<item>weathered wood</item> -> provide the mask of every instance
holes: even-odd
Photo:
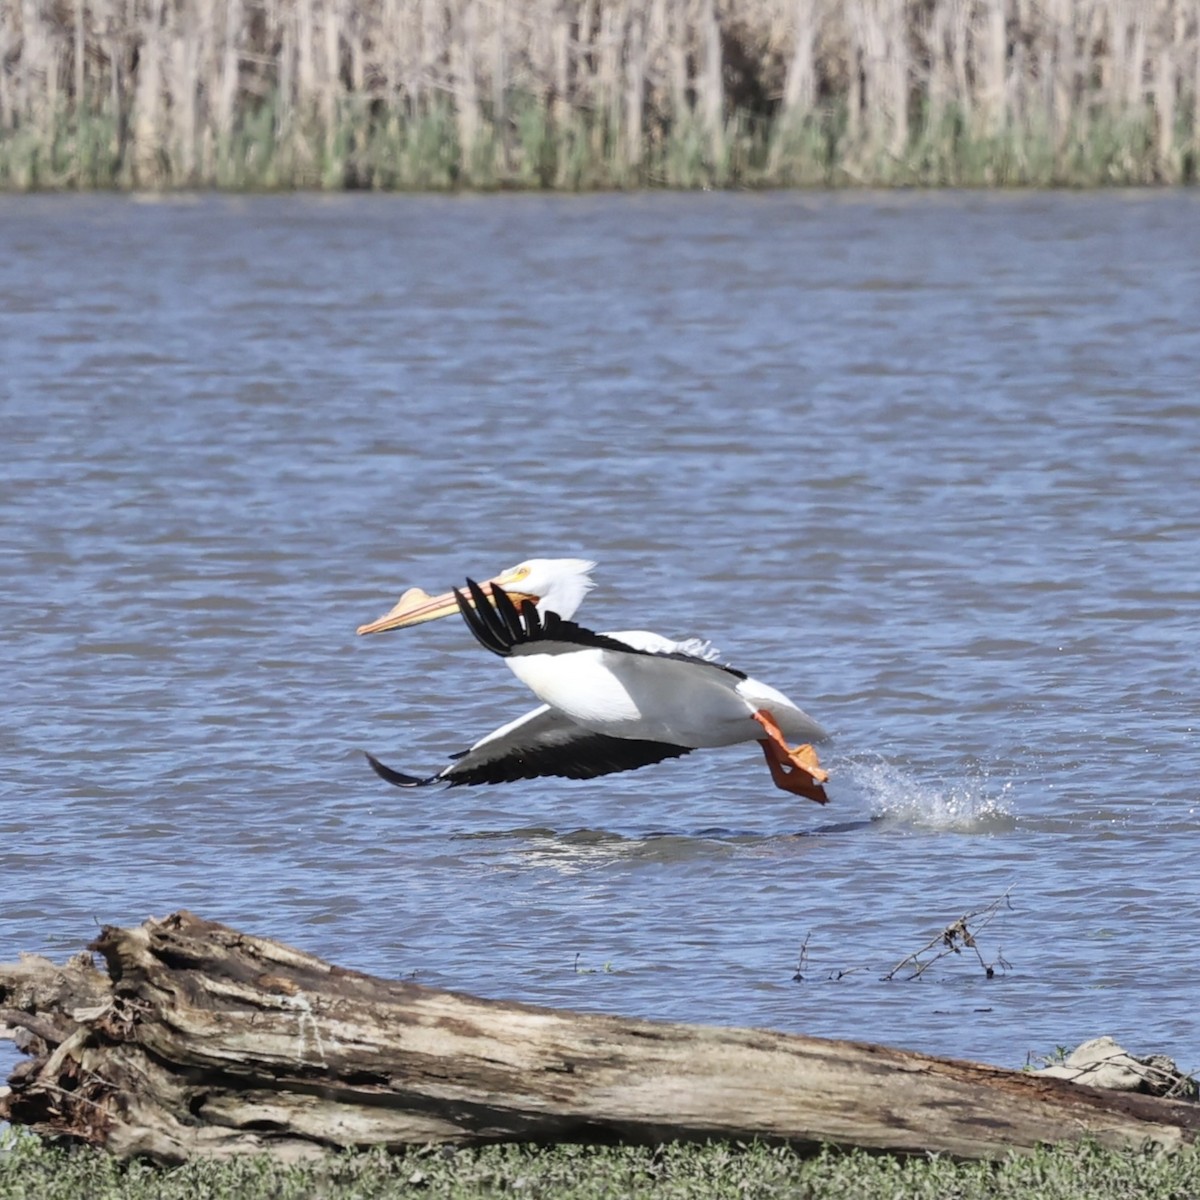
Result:
[[[0,1116],[48,1134],[72,1136],[126,1154],[177,1162],[192,1156],[268,1151],[288,1160],[346,1146],[458,1143],[760,1138],[803,1146],[826,1142],[904,1153],[933,1151],[980,1159],[1086,1137],[1110,1146],[1179,1146],[1196,1140],[1200,1105],[1102,1091],[1018,1072],[855,1042],[825,1040],[763,1031],[647,1022],[487,1000],[356,974],[284,945],[181,913],[132,928],[105,927],[93,947],[106,958],[112,983],[81,965],[59,969],[41,960],[0,967],[0,1006],[9,1025],[35,1032],[37,1056],[15,1070]]]
[[[96,969],[91,954],[84,952],[72,957],[65,966],[59,966],[44,957],[23,954],[18,962],[0,966],[0,1037],[12,1040],[22,1051],[36,1056],[59,1044],[79,1027],[72,1014],[77,1010],[92,1008],[108,1002],[111,996],[111,983],[104,973]],[[19,1069],[29,1070],[34,1064],[24,1062]]]

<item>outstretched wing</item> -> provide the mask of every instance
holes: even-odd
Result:
[[[465,623],[483,647],[503,657],[522,654],[570,653],[583,648],[597,648],[611,652],[669,659],[703,666],[743,679],[747,678],[745,673],[701,655],[679,649],[678,645],[659,638],[654,645],[650,640],[654,635],[637,635],[640,644],[595,632],[550,612],[540,615],[533,601],[523,599],[520,609],[502,588],[493,588],[490,597],[475,581],[467,579],[467,596],[456,589],[454,593]]]
[[[368,762],[380,777],[399,787],[417,787],[438,784],[461,785],[492,784],[546,776],[583,779],[629,770],[690,753],[690,748],[663,742],[616,738],[586,730],[549,705],[543,705],[491,733],[455,757],[455,761],[435,775],[423,778],[396,771],[368,754]]]

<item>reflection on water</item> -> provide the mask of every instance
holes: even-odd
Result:
[[[289,940],[349,966],[499,996],[635,1014],[865,1037],[1008,1064],[1098,1034],[1200,1063],[1189,970],[1200,940],[1195,879],[1200,522],[1200,329],[1200,196],[1138,193],[1095,195],[207,198],[138,208],[114,197],[0,199],[0,313],[5,325],[1,679],[4,697],[1,930],[7,951],[74,952],[101,921],[134,921],[182,907]],[[531,705],[521,687],[452,620],[358,641],[353,632],[412,584],[433,589],[537,555],[571,554],[601,562],[585,623],[711,637],[730,662],[783,689],[834,732],[827,810],[773,789],[756,747],[731,747],[605,779],[401,793],[370,774],[362,750],[421,773]],[[880,979],[896,960],[1011,887],[1012,905],[987,930],[1013,969],[993,981],[956,955],[912,985]]]

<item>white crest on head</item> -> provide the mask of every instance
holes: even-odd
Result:
[[[594,561],[576,558],[532,558],[524,561],[502,575],[506,589],[529,594],[538,597],[538,611],[543,613],[551,611],[566,619],[570,619],[595,584],[590,575],[597,565]]]

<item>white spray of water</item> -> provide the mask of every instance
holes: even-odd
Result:
[[[990,833],[1011,830],[1016,824],[1009,795],[1011,782],[997,784],[990,780],[986,768],[978,768],[951,781],[919,779],[909,769],[878,759],[847,764],[843,772],[869,801],[872,819],[924,831],[964,833]]]

